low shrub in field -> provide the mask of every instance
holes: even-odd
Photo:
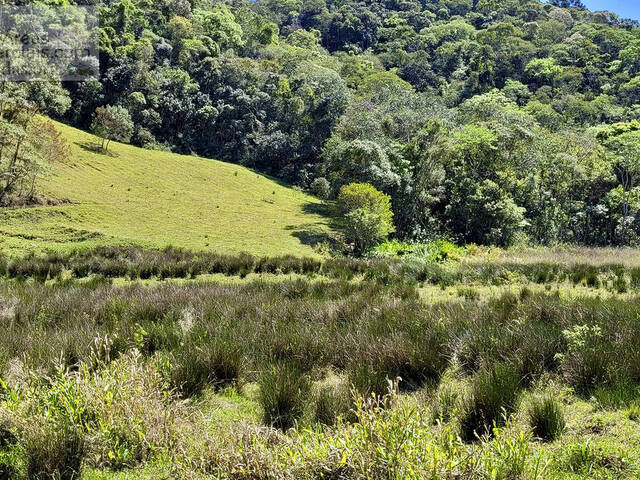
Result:
[[[265,424],[283,430],[287,430],[295,425],[304,413],[306,405],[310,402],[311,395],[311,382],[309,376],[303,373],[299,366],[292,362],[278,362],[263,372],[259,379],[259,401],[263,409]]]
[[[19,393],[12,393],[12,398],[21,400],[17,403],[11,402],[0,406],[0,419],[4,419],[2,430],[10,432],[19,450],[23,453],[27,467],[27,475],[29,479],[44,480],[55,479],[70,480],[79,478],[86,451],[84,424],[91,418],[78,380],[62,369],[58,369],[54,377],[48,378],[33,377],[31,381],[21,386]]]
[[[509,415],[516,409],[521,388],[519,375],[513,367],[507,364],[496,363],[479,371],[473,379],[471,391],[464,402],[460,418],[461,438],[466,441],[472,441],[483,435],[491,434],[494,427],[503,425]]]
[[[545,441],[553,441],[560,437],[564,430],[566,424],[561,404],[557,400],[548,395],[541,398],[534,398],[529,406],[528,413],[529,423],[532,428],[534,436]]]
[[[561,360],[561,367],[567,382],[575,388],[578,393],[587,394],[591,392],[600,385],[607,384],[609,380],[609,371],[611,364],[611,346],[605,341],[601,327],[597,325],[577,325],[570,329],[564,330],[563,334],[567,344],[567,353],[558,355]]]
[[[106,364],[97,359],[92,366],[81,364],[76,372],[57,371],[56,376],[45,378],[33,377],[33,381],[20,390],[18,404],[8,404],[11,410],[3,412],[0,405],[0,414],[9,414],[18,446],[24,453],[28,467],[28,479],[78,479],[82,466],[117,469],[135,466],[149,459],[150,455],[167,449],[175,440],[174,420],[181,408],[173,399],[155,364],[151,362],[145,362],[136,350]]]
[[[167,392],[168,388],[159,371],[159,366],[152,362],[145,362],[136,350],[122,356],[94,374],[85,369],[81,373],[79,388],[83,393],[89,415],[86,425],[88,435],[87,448],[87,458],[93,467],[105,467],[116,469],[135,466],[149,459],[150,455],[169,448],[174,443],[176,433],[175,418],[181,414],[181,408]]]

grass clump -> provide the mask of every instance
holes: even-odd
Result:
[[[239,379],[242,362],[242,354],[235,342],[225,340],[221,338],[208,338],[204,336],[190,339],[182,346],[173,353],[170,363],[170,384],[184,397],[190,397],[199,393],[208,386],[223,387]]]
[[[265,424],[285,431],[293,427],[304,414],[305,408],[310,399],[311,389],[311,380],[295,362],[282,361],[272,365],[263,372],[259,380],[259,401],[263,409],[263,418]]]
[[[629,419],[636,422],[640,421],[640,404],[639,404],[635,402],[627,409],[626,414]]]
[[[552,441],[558,439],[564,431],[566,424],[562,407],[558,401],[549,395],[539,398],[534,398],[529,407],[528,412],[529,423],[535,436],[544,441]]]
[[[471,390],[463,405],[460,419],[461,437],[464,441],[473,441],[484,435],[491,435],[494,427],[502,426],[510,414],[516,410],[521,388],[519,375],[513,366],[503,363],[497,363],[479,370],[473,380]]]
[[[81,430],[76,426],[67,422],[38,421],[30,424],[23,433],[28,469],[28,478],[36,480],[48,480],[52,479],[65,480],[79,479],[85,450],[85,443]]]
[[[458,390],[451,385],[447,384],[439,388],[431,400],[430,405],[431,415],[434,423],[438,422],[447,423],[454,417],[458,410],[460,405],[460,394]]]
[[[346,382],[325,382],[315,388],[314,397],[314,422],[332,426],[336,424],[340,418],[348,420],[354,420],[354,406],[353,393]]]

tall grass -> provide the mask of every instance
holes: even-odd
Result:
[[[66,423],[54,423],[49,421],[31,422],[24,433],[25,447],[28,469],[28,478],[36,480],[48,480],[52,479],[67,480],[79,479],[85,450],[83,434],[77,426]]]
[[[559,402],[553,397],[547,395],[541,398],[534,398],[529,407],[528,412],[529,422],[536,437],[546,441],[553,441],[560,437],[565,429],[566,424],[563,410]]]
[[[460,420],[461,436],[465,441],[473,441],[484,435],[491,435],[494,428],[504,425],[510,414],[515,411],[521,389],[520,381],[517,371],[509,364],[498,363],[478,371],[472,383],[472,389],[463,406]]]
[[[269,425],[282,430],[287,430],[295,425],[305,412],[305,406],[311,401],[311,380],[294,362],[281,362],[272,365],[264,371],[258,381],[260,389],[259,400],[263,410],[264,422]]]
[[[164,283],[151,287],[136,283],[117,287],[105,275],[87,280],[0,282],[0,364],[7,387],[0,390],[0,410],[15,391],[22,394],[12,427],[0,431],[0,446],[7,431],[16,437],[9,449],[23,449],[35,479],[77,475],[83,466],[118,469],[134,467],[171,448],[176,440],[174,414],[197,403],[182,401],[208,388],[255,381],[266,427],[256,437],[269,436],[275,444],[286,438],[279,432],[309,421],[332,425],[321,438],[335,447],[322,452],[340,452],[339,459],[328,454],[308,461],[304,474],[362,475],[370,467],[382,478],[407,472],[405,464],[386,457],[399,449],[415,461],[423,461],[444,478],[466,478],[467,470],[450,471],[449,451],[475,451],[475,446],[457,442],[455,427],[465,442],[495,436],[481,447],[488,471],[504,472],[504,479],[521,475],[528,436],[515,435],[509,419],[519,404],[521,390],[543,374],[563,380],[579,393],[595,397],[602,406],[632,406],[640,383],[640,299],[631,296],[567,297],[527,290],[479,302],[474,293],[431,304],[422,301],[414,281],[419,270],[428,280],[456,281],[458,273],[445,264],[406,267],[395,261],[335,259],[307,266],[296,258],[264,259],[237,256],[228,264],[224,257],[211,257],[219,270],[281,273],[295,271],[333,272],[334,279],[260,280],[224,285],[202,282]],[[399,378],[398,389],[411,391],[436,384],[451,365],[465,388],[440,387],[429,411],[399,404],[395,390],[389,394],[389,382]],[[534,436],[550,441],[562,432],[562,412],[557,402],[536,398],[527,413]],[[160,277],[165,268],[156,253],[123,259],[121,249],[103,251],[100,258],[116,272],[123,264]],[[169,250],[161,254],[174,259],[172,275],[196,275],[209,268],[204,260],[186,257],[179,251]],[[217,473],[227,451],[202,457],[204,471]],[[343,439],[364,459],[362,464],[341,461]],[[251,467],[258,471],[267,464],[276,472],[279,464],[263,451]],[[242,444],[233,459],[247,462]],[[558,277],[562,272],[546,266],[545,275]],[[433,438],[435,430],[445,432],[448,439]],[[421,448],[431,448],[428,463]],[[293,470],[280,478],[298,478]],[[433,428],[434,416],[445,423]],[[347,281],[344,277],[359,275],[358,281]]]

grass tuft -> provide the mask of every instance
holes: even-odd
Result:
[[[552,397],[547,395],[541,398],[534,398],[529,407],[528,412],[529,423],[536,437],[544,441],[553,441],[559,438],[565,429],[566,424],[562,407],[558,401]]]
[[[511,365],[498,363],[480,370],[473,379],[471,392],[464,402],[460,419],[461,437],[465,442],[473,441],[484,435],[491,435],[494,428],[504,425],[508,417],[517,407],[519,395],[521,390],[520,379],[516,369]]]
[[[285,431],[295,426],[298,420],[303,416],[306,405],[310,402],[311,384],[309,376],[304,373],[295,362],[288,362],[282,361],[272,365],[262,374],[259,380],[259,400],[263,410],[264,423],[275,428]]]

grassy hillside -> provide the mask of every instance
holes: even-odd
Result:
[[[40,182],[40,189],[47,197],[70,202],[57,206],[17,209],[0,209],[0,251],[12,254],[28,251],[65,250],[76,247],[104,244],[138,244],[149,247],[180,246],[198,250],[213,250],[224,252],[248,251],[257,255],[267,254],[274,255],[282,254],[313,255],[309,239],[322,237],[328,230],[327,219],[315,213],[321,206],[318,200],[240,166],[202,158],[146,150],[127,145],[112,143],[107,154],[100,151],[95,136],[61,124],[55,124],[63,133],[71,148],[71,158],[63,164],[54,165],[50,175]]]

